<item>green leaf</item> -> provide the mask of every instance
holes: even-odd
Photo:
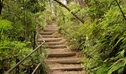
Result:
[[[103,64],[103,65],[99,67],[96,73],[97,74],[106,74],[106,73],[109,69],[107,65],[105,64]]]
[[[11,24],[13,23],[7,20],[0,20],[0,29],[2,29],[6,31],[7,30],[11,28]]]
[[[126,58],[124,58],[117,60],[111,67],[110,65],[110,69],[107,74],[111,74],[115,71],[120,69],[121,68],[125,66],[126,62]]]

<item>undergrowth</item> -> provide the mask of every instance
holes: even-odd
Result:
[[[103,1],[96,0],[92,0],[87,3],[86,4],[84,8],[80,8],[78,4],[74,2],[72,2],[67,5],[71,10],[71,12],[74,12],[84,20],[85,20],[85,23],[84,24],[80,22],[74,17],[66,9],[62,7],[56,6],[58,11],[57,12],[57,23],[59,26],[60,31],[64,36],[68,38],[70,44],[72,49],[81,50],[83,56],[85,57],[81,60],[83,61],[84,70],[85,70],[90,74],[125,74],[126,68],[126,50],[125,52],[126,48],[126,21],[124,17],[123,18],[122,13],[117,3],[118,2],[121,8],[125,15],[126,10],[125,5],[126,7],[126,1],[124,0],[118,0],[117,2],[113,0],[114,1],[108,0],[101,0]]]

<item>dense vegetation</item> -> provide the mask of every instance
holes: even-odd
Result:
[[[56,0],[4,0],[0,0],[0,73],[4,73],[5,72],[13,66],[20,60],[29,53],[33,50],[34,44],[34,31],[36,31],[36,24],[38,24],[42,26],[40,29],[46,26],[46,24],[49,24],[56,20],[56,22],[59,28],[59,30],[69,42],[69,44],[73,50],[77,50],[81,51],[84,57],[81,61],[83,62],[84,70],[89,74],[125,74],[126,68],[126,14],[126,1],[124,0],[66,0],[68,4],[65,4],[66,7],[62,6],[62,5],[57,3]],[[44,57],[44,54],[40,55],[33,54],[35,55],[32,56],[28,59],[20,66],[21,70],[20,72],[23,73],[30,73],[30,72],[35,66],[38,61],[43,61],[41,60],[37,60]],[[70,9],[66,9],[67,6]],[[63,0],[59,0],[57,1],[61,1]],[[84,22],[80,21],[83,20]]]
[[[84,68],[88,73],[93,74],[125,74],[126,68],[126,57],[125,59],[126,53],[125,49],[126,45],[126,10],[125,5],[126,7],[126,1],[124,0],[83,0],[80,5],[79,0],[71,0],[66,6],[71,10],[70,12],[64,9],[66,8],[62,7],[59,7],[59,6],[55,4],[56,9],[57,21],[58,26],[59,24],[60,31],[64,36],[68,38],[70,44],[72,49],[78,50],[82,50],[82,55],[86,56],[82,59],[84,67]],[[74,12],[78,16],[86,22],[83,23],[81,22],[72,15],[71,12]],[[84,6],[82,8],[82,2]]]
[[[33,50],[34,44],[34,31],[36,31],[36,20],[38,21],[37,24],[42,25],[43,23],[43,28],[46,23],[44,23],[43,16],[45,16],[42,12],[46,9],[44,9],[46,2],[44,0],[38,1],[40,0],[4,0],[0,0],[1,13],[0,18],[0,73],[4,73],[5,72],[12,67],[24,57]],[[41,58],[44,56],[42,55],[36,55],[36,53],[30,57],[30,58],[25,61],[21,67],[19,68],[22,70],[18,72],[23,73],[23,72],[27,73],[30,73],[30,70],[35,67],[36,63],[38,63],[38,59],[40,57]],[[39,57],[37,58],[35,57]]]

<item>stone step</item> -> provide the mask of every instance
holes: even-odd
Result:
[[[56,70],[58,71],[54,71],[49,74],[86,74],[85,71],[64,71]]]
[[[63,38],[44,38],[42,39],[46,41],[44,42],[51,42],[55,41],[59,41]]]
[[[57,49],[44,49],[48,52],[65,52],[66,51],[67,52],[72,50],[65,48],[59,48]]]
[[[47,25],[46,28],[49,27],[55,27],[56,28],[58,26],[54,25]]]
[[[56,25],[48,25],[45,27],[56,27]]]
[[[55,49],[58,48],[67,48],[67,46],[65,45],[49,45],[45,47]]]
[[[59,45],[65,43],[60,41],[58,42],[46,42],[46,44],[51,45]]]
[[[50,30],[54,29],[58,29],[58,28],[51,26],[49,26],[44,29],[50,29]]]
[[[54,32],[58,31],[58,29],[44,29],[44,32]]]
[[[55,38],[62,37],[60,35],[40,35],[44,38]]]
[[[58,32],[56,32],[51,35],[62,35]]]
[[[39,32],[39,34],[44,35],[52,35],[54,33],[52,32],[45,32],[41,31],[43,32]]]
[[[45,27],[56,27],[56,25],[48,25]]]
[[[70,64],[69,66],[68,64],[66,65],[56,66],[58,65],[51,67],[53,66],[49,66],[51,70],[54,70],[52,71],[56,70],[69,71],[82,71],[84,69],[80,66],[82,65],[71,64],[73,65]],[[55,65],[55,64],[54,63],[54,65]]]
[[[44,41],[45,39],[45,43],[44,44],[46,48],[45,50],[47,53],[48,57],[44,59],[48,66],[51,71],[49,74],[84,74],[83,70],[82,72],[83,68],[83,66],[82,68],[80,64],[81,62],[79,57],[78,59],[78,54],[77,52],[73,52],[69,49],[68,48],[65,44],[67,44],[66,40],[62,38],[60,33],[58,32],[58,28],[57,28],[55,23],[51,24],[53,25],[47,25],[45,29],[42,31],[40,33],[43,39]],[[38,42],[40,42],[43,40],[40,38],[38,38]]]
[[[80,71],[84,68],[80,67],[54,67],[50,69],[53,70],[58,70],[71,71]]]
[[[77,54],[74,52],[54,52],[52,53],[48,53],[48,57],[68,57],[75,56]]]
[[[40,38],[38,40],[39,42],[44,40],[46,41],[44,42],[56,42],[61,40],[63,38],[43,38],[43,40]]]
[[[54,63],[67,64],[77,64],[81,63],[80,60],[82,59],[78,58],[72,58],[74,59],[70,58],[66,58],[68,59],[64,58],[64,59],[51,59],[47,60],[49,59],[45,60],[47,63]]]

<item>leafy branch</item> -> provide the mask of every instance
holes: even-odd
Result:
[[[83,23],[86,22],[78,16],[73,12],[69,9],[71,8],[69,8],[61,2],[57,0],[53,0],[56,2],[61,5],[61,6],[65,8],[70,12],[72,12],[70,13],[80,21]]]

